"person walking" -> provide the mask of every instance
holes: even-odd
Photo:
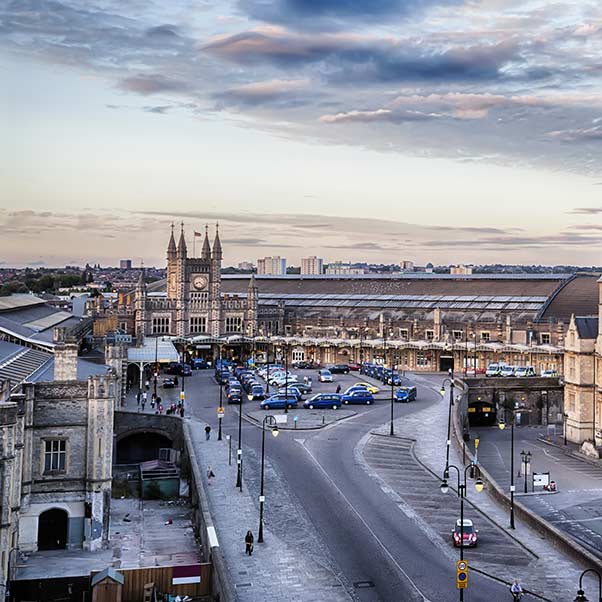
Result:
[[[338,384],[336,389],[336,393],[339,394],[341,391],[341,386],[342,385]]]
[[[183,418],[184,418],[184,408],[183,404],[180,408],[179,413],[180,411],[180,417]]]
[[[150,390],[150,381],[148,379],[145,381],[145,385],[146,391]]]
[[[142,408],[142,412],[146,411],[145,410],[145,404],[146,402],[143,398],[141,406]]]
[[[207,442],[208,441],[210,440],[211,433],[211,429],[210,425],[207,424],[205,427],[205,433]]]
[[[245,554],[247,554],[251,556],[253,551],[254,537],[251,530],[248,530],[245,537],[244,542],[245,540]]]
[[[211,479],[214,478],[215,478],[215,474],[212,469],[211,465],[208,465],[207,470],[207,472],[208,484],[211,485]]]
[[[137,405],[140,405],[141,397],[141,391],[139,388],[136,395]]]

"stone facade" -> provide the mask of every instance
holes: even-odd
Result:
[[[585,317],[573,316],[569,325],[565,347],[564,365],[566,428],[567,439],[575,443],[594,442],[598,446],[602,445],[602,282],[602,278],[599,282],[600,295],[598,316],[589,316]]]

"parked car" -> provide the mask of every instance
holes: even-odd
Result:
[[[297,407],[298,401],[295,397],[288,395],[283,395],[277,394],[269,397],[260,402],[260,408],[266,410],[273,409],[277,409],[292,408]]]
[[[318,380],[321,382],[333,382],[333,377],[331,372],[327,369],[320,369],[318,373]]]
[[[228,392],[227,399],[227,403],[230,404],[242,404],[242,391],[239,389],[232,389]]]
[[[533,366],[517,366],[514,372],[514,376],[517,377],[532,377],[537,375]]]
[[[505,377],[510,377],[514,376],[515,371],[515,367],[510,365],[506,365],[501,368],[500,372],[500,376]]]
[[[478,540],[478,530],[474,529],[473,521],[469,519],[464,519],[463,522],[459,519],[458,519],[455,526],[452,530],[453,547],[476,547]],[[463,542],[462,539],[462,532],[463,534]]]
[[[303,407],[307,409],[327,408],[336,409],[340,408],[342,402],[340,394],[332,393],[319,393],[304,402]]]
[[[302,401],[303,399],[302,393],[296,387],[289,385],[287,391],[287,388],[283,387],[279,389],[278,390],[278,395],[286,395],[288,392],[288,395],[294,397],[298,401]]]
[[[165,388],[175,388],[175,382],[174,378],[168,377],[167,377],[162,380],[162,387]]]
[[[292,375],[287,377],[285,376],[281,376],[275,379],[271,380],[270,384],[277,387],[281,387],[287,384],[291,385],[292,384],[297,382],[298,377],[296,375]]]
[[[558,371],[553,369],[546,369],[541,372],[541,376],[543,377],[550,378],[554,378],[559,376]]]
[[[362,387],[366,389],[372,394],[376,394],[380,391],[379,387],[376,386],[370,383],[364,382],[357,382],[359,383],[355,383],[354,387]]]
[[[203,358],[193,358],[192,361],[192,368],[195,369],[204,369],[208,368],[206,360]]]
[[[390,369],[389,371],[385,372],[385,384],[390,385],[392,380],[394,386],[399,386],[402,384],[402,380],[400,375],[396,372],[391,373]]]
[[[301,382],[295,381],[291,384],[289,381],[289,388],[294,388],[298,390],[303,396],[312,392],[312,387],[308,384],[303,383]]]
[[[177,362],[170,362],[165,370],[166,374],[182,376],[189,376],[192,374],[192,370],[189,364],[185,363]]]
[[[302,361],[299,361],[293,362],[292,367],[295,369],[310,369],[315,367],[315,365],[313,362],[301,360]]]
[[[327,368],[331,373],[332,374],[348,374],[350,370],[348,365],[344,364],[334,364],[336,365],[331,365],[327,366]]]
[[[361,367],[362,366],[358,363],[353,362],[348,364],[348,367],[350,371],[360,371]]]
[[[369,405],[373,403],[374,399],[373,395],[367,390],[358,389],[353,391],[350,393],[342,396],[342,400],[343,404],[364,404]]]
[[[485,375],[487,377],[492,377],[499,376],[501,373],[501,369],[504,365],[505,364],[496,363],[493,363],[489,364],[486,370]]]
[[[417,397],[417,391],[416,387],[412,386],[404,386],[399,388],[395,391],[394,400],[397,402],[408,402],[415,401]]]

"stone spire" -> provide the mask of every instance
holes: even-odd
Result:
[[[187,254],[187,249],[184,234],[184,225],[182,221],[181,226],[181,231],[177,249],[177,253],[178,257],[185,258],[186,258]]]
[[[208,233],[208,225],[206,225],[205,228],[205,235],[202,250],[201,258],[206,260],[210,260],[211,258],[211,250]]]
[[[212,259],[221,261],[223,256],[221,242],[219,236],[219,225],[220,224],[216,223],[216,232],[212,252]]]
[[[171,232],[167,250],[167,260],[175,258],[177,253],[174,235],[174,225],[172,222],[171,227]]]

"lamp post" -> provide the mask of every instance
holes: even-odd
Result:
[[[514,494],[515,490],[514,477],[514,433],[515,415],[524,410],[518,409],[510,409],[512,417],[511,422],[511,454],[510,471],[511,475],[510,494],[510,528],[515,530],[514,503]],[[504,430],[506,425],[504,420],[500,420],[498,424],[499,430]],[[505,406],[504,409],[508,409]]]
[[[566,447],[567,444],[567,421],[569,416],[567,412],[563,413],[563,442]]]
[[[155,337],[155,354],[154,377],[154,397],[156,401],[157,395],[157,390],[158,368],[158,337]]]
[[[218,423],[218,441],[222,441],[222,434],[223,400],[223,385],[221,381],[221,377],[220,376],[219,389],[219,400]],[[219,350],[220,368],[222,364],[222,346],[220,342],[219,346]],[[242,397],[241,399],[241,406],[242,404]]]
[[[391,386],[390,393],[390,436],[394,436],[394,371],[393,354],[391,350],[390,363],[391,369],[390,382]],[[392,338],[393,335],[393,329],[389,333]],[[386,361],[386,351],[385,353],[385,363]]]
[[[182,350],[182,376],[181,381],[180,402],[183,408],[184,407],[185,397],[185,381],[184,368],[186,353],[186,343],[184,342]]]
[[[589,602],[589,599],[586,597],[582,582],[584,576],[588,573],[592,573],[596,575],[598,579],[598,584],[599,588],[598,597],[599,602],[602,602],[602,574],[595,569],[585,569],[581,574],[579,578],[579,587],[576,598],[575,597],[574,602]]]
[[[528,468],[530,464],[532,455],[530,451],[525,452],[524,450],[521,450],[521,459],[523,467],[524,475],[524,493],[528,492],[527,478]]]
[[[270,386],[269,378],[270,360],[270,334],[269,329],[266,335],[267,349],[266,353],[267,367],[267,374],[266,379],[267,377],[266,386],[266,395],[269,396]]]
[[[284,358],[285,380],[285,394],[284,413],[288,415],[288,397],[289,393],[288,384],[288,348],[287,343],[283,343],[284,354]]]
[[[242,493],[242,440],[241,442],[242,434],[242,413],[243,409],[242,404],[242,395],[241,398],[241,402],[239,408],[238,434],[237,453],[237,475],[236,486]]]
[[[266,415],[262,422],[262,437],[261,460],[260,492],[259,500],[260,506],[260,517],[258,539],[258,543],[263,543],[263,519],[265,498],[264,493],[264,475],[265,453],[265,429],[266,423],[271,429],[272,435],[275,437],[280,433],[274,415]]]
[[[446,451],[446,471],[449,464],[449,460],[451,440],[451,430],[452,408],[454,404],[454,392],[455,384],[453,378],[447,378],[443,381],[440,392],[443,397],[445,394],[445,387],[448,383],[450,392],[449,397],[448,420],[447,430]]]
[[[469,470],[476,473],[475,490],[478,493],[483,492],[484,484],[481,478],[480,471],[477,465],[471,463],[462,470],[454,465],[448,465],[445,470],[440,488],[441,492],[445,494],[449,491],[448,478],[449,480],[449,469],[452,468],[456,470],[457,474],[457,493],[460,499],[460,560],[464,560],[464,499],[467,494],[467,474]],[[459,600],[464,601],[464,590],[459,588],[460,595]],[[463,481],[460,480],[463,473]]]

